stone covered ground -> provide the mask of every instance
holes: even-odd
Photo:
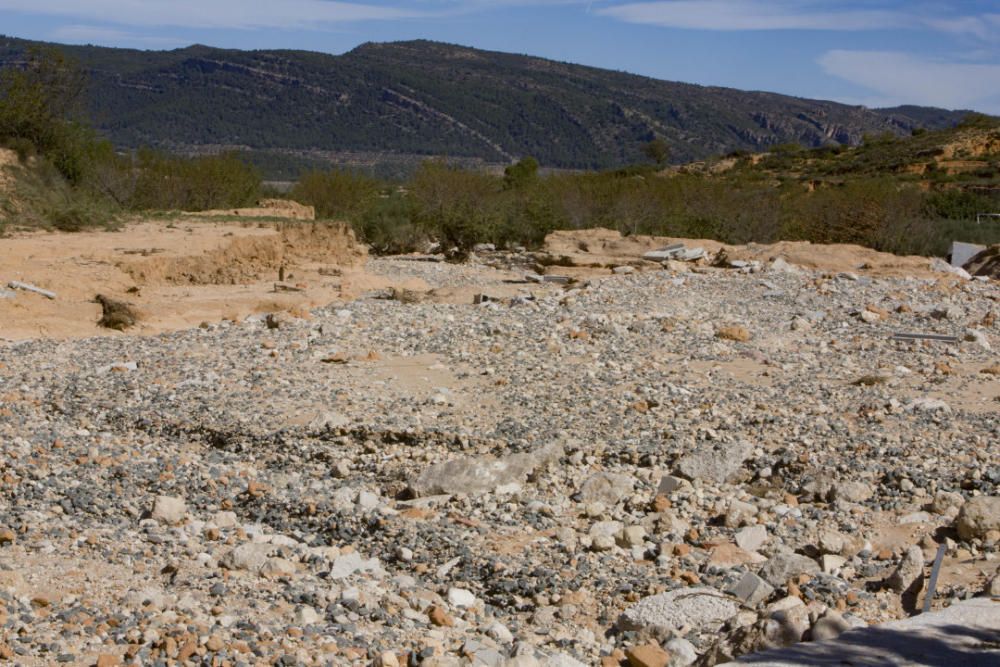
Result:
[[[997,282],[955,278],[883,278],[804,271],[781,262],[733,269],[653,270],[581,280],[571,285],[525,283],[521,297],[455,305],[414,293],[374,293],[312,312],[307,320],[279,314],[155,336],[13,342],[0,349],[0,657],[21,664],[265,665],[712,665],[763,648],[835,636],[847,627],[906,617],[923,600],[927,567],[941,544],[946,554],[933,606],[1000,592],[1000,372]],[[475,288],[487,296],[525,275],[509,256],[495,255],[488,265],[372,260],[368,270],[394,279],[419,278],[438,290]],[[900,330],[954,334],[959,342],[897,342],[889,337]]]

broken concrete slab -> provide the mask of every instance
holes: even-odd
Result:
[[[618,627],[624,630],[641,630],[648,627],[659,626],[675,629],[687,626],[700,631],[716,628],[737,614],[739,610],[739,606],[717,590],[705,587],[691,587],[678,589],[644,598],[624,611],[618,621]]]
[[[644,253],[642,259],[653,261],[665,261],[673,258],[678,254],[685,250],[685,246],[683,243],[674,243],[659,249]]]
[[[988,248],[983,245],[954,241],[952,244],[950,262],[952,267],[963,268],[974,257]]]

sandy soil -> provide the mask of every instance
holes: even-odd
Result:
[[[690,248],[701,247],[712,254],[724,248],[730,259],[767,261],[780,257],[793,264],[823,271],[840,272],[854,272],[866,275],[887,276],[942,277],[940,273],[932,272],[929,258],[914,256],[900,256],[879,252],[856,245],[825,245],[806,242],[781,242],[773,244],[750,244],[743,246],[732,246],[712,240],[646,236],[641,235],[624,237],[617,231],[599,228],[595,229],[554,232],[546,238],[545,251],[555,257],[564,258],[579,266],[605,267],[626,264],[643,265],[642,254],[680,241]]]
[[[130,333],[152,335],[225,319],[238,320],[255,313],[287,311],[302,315],[312,308],[351,299],[373,290],[397,288],[416,299],[444,303],[469,303],[483,287],[473,284],[433,289],[420,277],[391,279],[367,269],[367,252],[343,224],[301,224],[313,214],[309,207],[280,208],[263,206],[271,217],[241,220],[230,217],[186,216],[170,220],[141,220],[125,225],[121,230],[74,233],[24,232],[0,240],[0,287],[17,280],[57,293],[55,300],[24,291],[8,292],[0,300],[0,338],[10,340],[40,337],[71,338],[121,334],[98,326],[102,308],[94,299],[99,294],[127,302],[140,314],[140,322]],[[731,259],[770,261],[778,256],[793,264],[829,272],[849,271],[875,276],[943,277],[931,270],[928,258],[895,256],[856,246],[784,242],[771,245],[728,246],[714,241],[639,236],[625,237],[609,229],[556,232],[547,237],[544,251],[558,263],[549,272],[570,274],[582,279],[610,273],[609,267],[626,264],[658,270],[658,264],[640,259],[645,252],[679,241],[714,253],[724,248]],[[493,286],[489,295],[498,298],[514,296],[521,288]],[[283,214],[296,220],[287,222],[272,219]]]
[[[321,225],[305,227],[273,222],[248,224],[182,219],[174,221],[138,222],[113,232],[99,231],[72,234],[24,233],[0,240],[0,279],[5,287],[10,280],[22,281],[56,293],[56,300],[20,290],[0,300],[0,337],[13,340],[36,337],[68,338],[119,334],[97,326],[102,309],[94,300],[98,293],[129,302],[142,316],[133,333],[152,334],[196,326],[203,322],[278,310],[304,310],[385,285],[362,271],[366,253],[344,226]],[[298,292],[275,291],[281,267],[285,269],[285,284],[303,290]]]

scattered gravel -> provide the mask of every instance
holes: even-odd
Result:
[[[318,310],[308,319],[256,317],[162,336],[29,341],[0,348],[0,656],[26,664],[201,664],[554,665],[617,664],[627,657],[673,665],[710,664],[765,647],[837,635],[849,626],[905,616],[901,591],[944,543],[948,551],[934,606],[996,589],[1000,527],[1000,376],[983,370],[997,367],[996,282],[874,278],[782,270],[746,263],[740,270],[639,271],[568,284],[525,284],[522,296],[458,305],[371,297]],[[499,284],[488,266],[379,259],[369,269],[396,278],[418,277],[437,289]],[[892,341],[900,330],[955,335],[960,343]]]

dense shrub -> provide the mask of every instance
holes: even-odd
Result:
[[[311,171],[303,175],[290,192],[290,196],[297,201],[314,206],[319,217],[355,219],[373,206],[382,186],[376,179],[363,174],[341,170],[330,171]]]

